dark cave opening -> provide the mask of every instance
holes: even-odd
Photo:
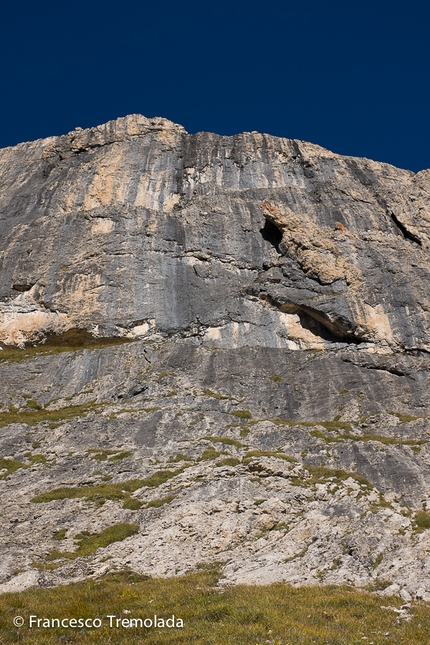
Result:
[[[300,323],[302,327],[312,332],[314,335],[319,337],[323,340],[334,342],[348,342],[357,343],[357,339],[346,337],[342,333],[336,334],[325,325],[318,320],[302,310],[298,310],[298,314],[300,319]]]
[[[391,214],[391,218],[394,223],[400,231],[405,239],[408,239],[413,242],[419,245],[420,246],[422,246],[422,243],[419,237],[410,232],[404,225],[403,223],[399,221],[399,220],[393,212]]]
[[[264,227],[259,230],[264,240],[269,242],[279,253],[279,245],[282,239],[282,232],[270,221],[267,218],[265,221]]]

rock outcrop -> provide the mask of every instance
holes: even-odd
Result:
[[[429,307],[430,170],[416,174],[369,160],[339,156],[313,144],[254,133],[225,137],[207,133],[188,135],[182,127],[163,119],[134,115],[94,128],[0,150],[0,356],[2,376],[0,384],[0,471],[3,505],[1,591],[37,584],[52,585],[127,566],[150,575],[175,575],[204,562],[221,561],[227,582],[351,583],[430,599]],[[81,536],[123,523],[139,525],[138,533],[81,557],[75,547]]]

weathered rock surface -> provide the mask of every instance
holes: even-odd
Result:
[[[206,133],[191,135],[169,121],[134,115],[94,128],[0,150],[0,407],[0,485],[2,500],[0,591],[15,590],[36,584],[53,585],[127,566],[149,575],[177,575],[203,562],[221,562],[228,583],[285,580],[294,584],[344,583],[370,585],[430,600],[430,423],[430,324],[429,320],[430,170],[416,174],[369,160],[341,157],[312,144],[249,132],[229,138]],[[138,533],[86,556],[73,558],[79,536],[122,523],[138,524]],[[91,344],[88,334],[112,341]],[[120,337],[133,342],[108,346]],[[33,342],[41,349],[24,349]]]

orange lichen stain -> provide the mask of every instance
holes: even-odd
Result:
[[[346,226],[342,223],[340,222],[336,222],[335,225],[335,229],[340,231],[343,232],[348,232],[348,230]]]

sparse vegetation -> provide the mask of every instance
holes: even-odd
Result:
[[[12,346],[2,345],[3,349],[0,353],[0,362],[22,362],[39,355],[51,355],[66,352],[73,352],[85,349],[94,350],[109,346],[134,342],[128,338],[114,337],[102,337],[98,338],[93,336],[84,329],[72,329],[61,335],[54,335],[48,338],[44,344],[33,346],[28,346],[22,349]]]
[[[158,508],[166,504],[168,504],[175,499],[175,495],[168,495],[168,496],[161,498],[154,499],[147,503],[147,507],[150,508]]]
[[[130,496],[130,497],[125,500],[123,504],[123,508],[129,510],[136,511],[134,510],[138,510],[144,505],[141,501],[136,498]]]
[[[64,539],[65,539],[66,533],[67,533],[67,529],[65,528],[61,528],[63,529],[58,530],[53,534],[52,539],[60,541]]]
[[[304,468],[309,472],[310,476],[306,481],[309,483],[315,483],[322,481],[333,480],[339,482],[351,478],[361,485],[363,487],[370,490],[373,489],[372,484],[365,478],[352,472],[345,471],[341,469],[333,469],[323,466],[312,466],[308,464],[304,464]]]
[[[26,402],[26,406],[31,409],[36,410],[41,410],[43,406],[42,406],[36,401],[32,399],[28,399]]]
[[[25,455],[27,456],[26,457],[31,463],[32,464],[46,464],[47,461],[45,456],[41,454],[34,454],[29,453]]]
[[[230,413],[234,416],[241,419],[252,419],[252,415],[250,411],[245,409],[243,410],[236,410]]]
[[[430,529],[430,513],[423,511],[419,511],[415,514],[414,521],[414,528],[416,532],[421,532],[425,530]]]
[[[370,511],[375,514],[384,508],[392,508],[392,505],[388,502],[380,495],[379,499],[377,502],[373,502],[370,506]]]
[[[241,463],[241,460],[233,457],[229,457],[229,458],[224,459],[217,462],[216,465],[217,467],[226,466],[235,466]]]
[[[250,459],[261,457],[275,457],[287,461],[291,463],[295,463],[298,461],[293,457],[289,456],[280,451],[269,451],[255,450],[251,450],[246,452],[244,459],[244,463],[249,463]]]
[[[283,377],[278,374],[274,374],[269,377],[269,378],[272,382],[277,383],[279,383],[283,381]]]
[[[179,453],[175,456],[173,456],[169,457],[168,462],[171,463],[175,463],[183,461],[192,461],[192,457],[189,456],[182,453]]]
[[[375,569],[380,565],[383,559],[383,554],[381,553],[376,556],[374,561],[372,565],[372,568]]]
[[[0,479],[6,479],[8,475],[12,474],[17,470],[21,468],[29,468],[28,464],[25,464],[19,461],[12,458],[0,458]],[[7,472],[1,472],[5,470]]]
[[[214,460],[218,458],[222,453],[216,450],[212,447],[207,447],[209,448],[206,448],[198,459],[198,461],[209,460]]]
[[[99,461],[107,461],[105,460],[114,461],[118,461],[132,455],[133,453],[129,451],[108,450],[96,449],[92,449],[87,452],[90,454],[90,458]]]
[[[239,448],[243,447],[243,444],[239,441],[235,439],[229,437],[207,436],[205,439],[212,442],[217,443],[222,443],[226,445],[230,445],[234,446],[239,449]]]
[[[320,431],[318,430],[314,430],[310,432],[310,435],[316,438],[322,439],[324,441],[328,443],[331,442],[339,442],[343,439],[337,436],[336,437],[328,436]]]
[[[309,545],[307,545],[298,553],[285,559],[284,562],[287,563],[303,557],[306,553],[308,551]]]
[[[377,595],[347,587],[322,586],[294,588],[280,583],[267,586],[245,586],[217,587],[217,572],[206,567],[184,577],[152,579],[129,572],[111,574],[101,579],[95,579],[56,588],[32,588],[20,593],[0,595],[0,620],[2,627],[2,638],[5,643],[23,642],[27,645],[57,645],[70,639],[77,645],[97,645],[110,642],[119,645],[191,645],[254,645],[268,642],[274,645],[354,645],[372,642],[376,645],[422,645],[427,642],[430,607],[423,603],[411,603],[412,621],[399,621],[395,612],[382,608],[382,605],[399,608],[403,601],[392,597],[382,599]],[[28,629],[29,614],[54,617],[101,617],[103,625],[100,629]],[[160,617],[174,617],[183,619],[183,628],[161,629],[110,629],[106,617],[109,613],[121,618],[151,618],[155,612]],[[26,625],[18,630],[11,621],[18,614],[24,617]],[[151,599],[150,612],[147,604]],[[112,598],[116,603],[112,609]]]
[[[106,404],[94,402],[91,402],[77,405],[65,406],[61,408],[53,410],[49,410],[45,408],[29,409],[19,410],[12,406],[8,411],[0,412],[0,427],[4,427],[13,423],[24,423],[31,426],[34,426],[43,421],[59,422],[63,422],[78,416],[85,416],[91,412],[99,409]]]
[[[384,435],[374,434],[369,434],[355,435],[351,433],[341,433],[334,436],[327,435],[319,430],[314,430],[309,433],[316,438],[319,438],[328,443],[333,442],[339,443],[345,440],[358,441],[362,442],[377,441],[386,445],[407,445],[412,447],[413,449],[418,447],[429,442],[427,440],[403,439],[396,437],[388,437]],[[322,425],[319,421],[317,425]],[[330,422],[326,422],[327,425]]]
[[[99,533],[92,533],[85,531],[75,536],[75,539],[78,543],[78,547],[75,551],[69,552],[64,552],[54,549],[47,555],[46,560],[71,559],[75,559],[79,557],[83,557],[94,554],[100,548],[106,547],[114,542],[121,541],[138,532],[139,528],[137,524],[120,523],[109,527]]]
[[[219,394],[209,389],[204,389],[203,392],[206,396],[209,396],[216,399],[221,400],[230,399],[231,397]]]
[[[332,565],[330,566],[330,570],[332,571],[338,568],[340,565],[342,558],[341,556],[337,556],[333,561]]]
[[[176,475],[183,471],[183,467],[174,471],[170,470],[164,470],[158,471],[149,477],[141,479],[135,479],[117,483],[107,483],[76,487],[62,487],[37,495],[30,500],[34,503],[45,503],[56,500],[84,498],[98,506],[102,506],[108,499],[122,501],[126,503],[124,507],[132,510],[136,510],[137,502],[141,506],[140,502],[131,497],[132,493],[143,487],[155,487],[164,483]]]
[[[151,476],[143,480],[143,486],[156,487],[162,484],[179,474],[183,471],[185,467],[182,467],[175,470],[161,470],[156,472]]]
[[[388,587],[394,583],[390,580],[387,580],[376,578],[374,582],[366,586],[365,589],[372,592],[381,591],[385,590]]]
[[[418,419],[422,417],[420,417],[408,414],[406,414],[395,412],[391,412],[389,413],[395,416],[399,419],[400,423],[407,423]]]
[[[122,460],[132,455],[133,453],[130,451],[123,451],[125,452],[121,452],[117,453],[108,459],[111,461],[117,461]]]

